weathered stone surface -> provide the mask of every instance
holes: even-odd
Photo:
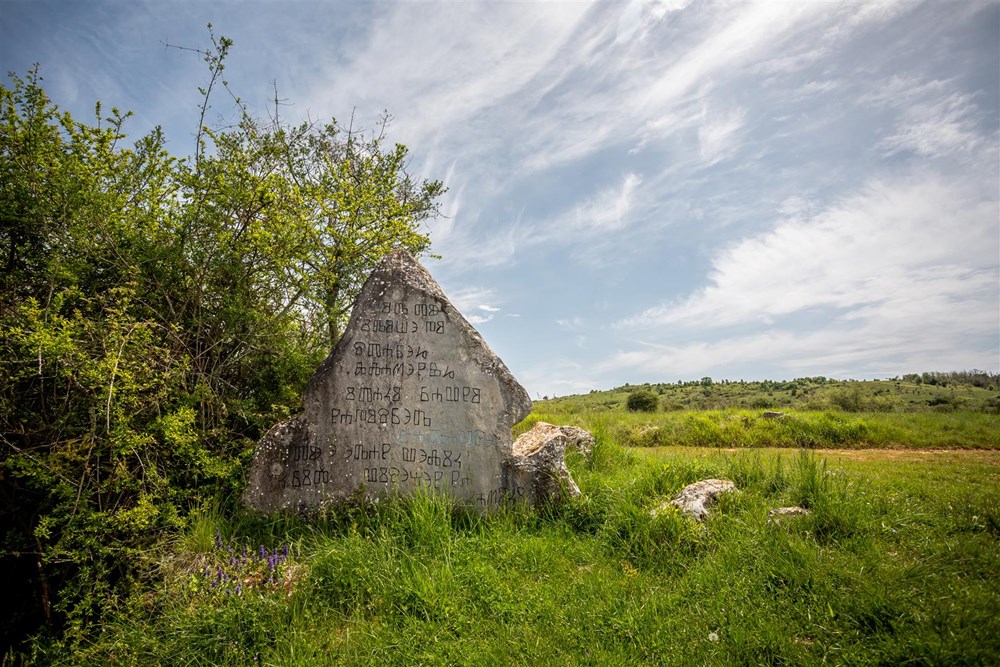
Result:
[[[580,491],[565,464],[564,456],[567,446],[575,446],[587,455],[591,452],[594,440],[593,436],[584,430],[575,427],[557,426],[544,422],[537,422],[531,429],[520,436],[513,443],[509,472],[509,480],[512,497],[531,503],[550,502],[580,495]]]
[[[787,507],[776,508],[769,511],[767,517],[767,525],[777,525],[781,523],[782,519],[791,518],[808,515],[810,514],[810,510],[797,506]]]
[[[532,407],[528,394],[465,318],[457,311],[427,271],[406,251],[395,251],[369,277],[361,291],[344,334],[329,358],[318,368],[304,394],[305,413],[272,428],[259,443],[244,500],[248,506],[266,512],[285,509],[306,510],[359,493],[370,498],[428,488],[447,493],[482,509],[500,504],[509,497],[508,464],[512,457],[511,427],[526,416]]]
[[[568,426],[559,427],[566,438],[566,449],[575,448],[579,451],[586,457],[590,457],[595,443],[595,439],[593,435],[587,431],[581,428]]]
[[[662,504],[652,510],[651,514],[655,516],[664,510],[666,506],[671,505],[678,508],[687,515],[697,520],[701,520],[708,516],[710,507],[715,504],[721,494],[737,491],[736,485],[731,481],[716,479],[707,479],[689,485],[683,488],[675,498]]]

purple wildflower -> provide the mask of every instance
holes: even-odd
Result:
[[[268,557],[268,552],[263,545],[260,545],[259,550],[259,554],[261,559],[263,559]]]

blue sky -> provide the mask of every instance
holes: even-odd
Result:
[[[429,270],[534,397],[585,392],[624,384],[692,379],[776,379],[800,377],[877,378],[918,370],[1000,369],[1000,5],[996,2],[658,2],[584,3],[62,2],[0,0],[0,66],[21,73],[38,61],[50,96],[80,119],[91,117],[94,101],[135,111],[133,137],[162,124],[175,154],[191,153],[205,68],[195,55],[162,45],[207,46],[207,23],[236,42],[225,73],[233,88],[262,116],[276,84],[289,119],[332,118],[371,127],[383,109],[394,115],[389,137],[411,148],[413,174],[443,180],[450,189],[442,204],[447,217],[429,224],[434,251],[444,259],[426,261]],[[230,113],[218,96],[216,114]]]

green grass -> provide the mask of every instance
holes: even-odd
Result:
[[[853,413],[834,411],[786,411],[781,418],[767,419],[762,410],[690,410],[652,413],[606,412],[558,412],[557,407],[550,402],[536,407],[532,414],[516,428],[516,434],[524,431],[537,421],[576,425],[589,430],[603,429],[617,441],[627,446],[652,447],[676,445],[698,447],[743,448],[774,447],[806,448],[983,449],[1000,449],[1000,415],[977,412]]]
[[[590,461],[571,451],[568,463],[585,495],[565,505],[540,509],[511,508],[483,518],[455,508],[441,497],[424,496],[367,507],[345,507],[312,523],[289,518],[263,520],[242,514],[208,511],[163,547],[159,577],[123,609],[113,610],[92,644],[66,647],[40,641],[32,660],[60,664],[308,665],[357,664],[755,665],[760,664],[995,664],[1000,657],[1000,460],[998,452],[817,452],[764,449],[731,452],[718,448],[622,448],[620,437],[637,423],[608,418],[591,423],[598,441]],[[291,548],[274,586],[251,581],[238,596],[207,586],[198,569],[225,565],[226,553],[206,538],[221,531],[224,544]],[[650,510],[691,482],[709,477],[732,478],[742,490],[723,502],[703,526],[672,511],[652,517]],[[812,515],[767,526],[768,509],[798,503],[812,508]]]

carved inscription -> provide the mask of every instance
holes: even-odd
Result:
[[[418,294],[408,298],[379,300],[371,312],[362,315],[358,336],[349,344],[350,370],[330,414],[333,423],[361,430],[365,427],[378,427],[388,442],[374,443],[361,437],[343,447],[342,462],[360,482],[393,490],[429,486],[437,490],[464,489],[473,484],[462,463],[488,452],[487,459],[496,459],[497,434],[487,432],[455,408],[468,407],[475,410],[484,405],[484,390],[477,378],[456,364],[452,325],[444,305]],[[485,394],[499,404],[498,391]],[[470,499],[478,500],[479,492]]]
[[[260,487],[266,486],[280,494],[277,500],[264,499],[265,492],[248,489],[248,503],[258,507],[305,507],[352,495],[360,489],[368,496],[410,492],[424,487],[448,493],[478,507],[492,506],[504,502],[506,487],[505,463],[510,454],[510,427],[531,409],[527,395],[480,337],[452,306],[428,273],[408,254],[397,250],[366,281],[353,310],[351,320],[330,358],[318,369],[304,397],[305,412],[272,434],[276,449],[259,456],[252,474]]]

